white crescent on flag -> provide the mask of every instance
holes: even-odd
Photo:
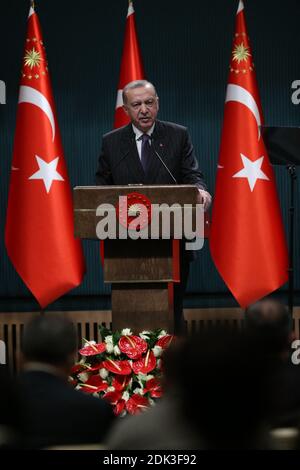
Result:
[[[129,3],[129,4],[127,16],[128,17],[132,14],[134,13],[134,8],[132,2]]]
[[[30,7],[28,18],[30,18],[35,12],[33,7]]]
[[[233,84],[229,84],[227,88],[225,103],[232,101],[238,102],[242,104],[248,108],[252,113],[257,123],[258,129],[258,140],[260,140],[261,134],[260,129],[261,123],[261,119],[259,109],[255,100],[251,94],[244,88],[238,85]]]
[[[117,94],[116,109],[123,106],[123,98],[122,96],[123,90],[118,90]]]
[[[242,0],[240,0],[238,7],[237,14],[239,14],[243,9],[244,11],[244,4]]]
[[[52,141],[54,141],[55,135],[55,121],[52,109],[50,104],[43,94],[37,90],[31,87],[27,86],[20,86],[19,100],[19,104],[24,103],[29,103],[34,105],[40,108],[46,115],[50,122],[52,130]]]

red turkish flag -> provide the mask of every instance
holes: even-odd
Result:
[[[288,254],[273,170],[261,135],[260,126],[263,122],[261,106],[254,68],[253,58],[246,27],[243,2],[240,1],[236,18],[236,26],[227,91],[222,135],[210,237],[210,248],[213,260],[221,276],[240,305],[244,307],[276,290],[288,280]]]
[[[135,18],[135,14],[132,1],[129,1],[128,13],[127,16],[125,34],[124,47],[122,57],[119,83],[118,87],[116,107],[114,123],[114,128],[118,128],[128,124],[130,120],[122,108],[123,105],[122,92],[125,85],[132,81],[144,79],[145,77],[140,49],[137,36]]]
[[[84,260],[80,241],[74,238],[73,209],[72,198],[55,109],[44,46],[39,21],[36,12],[31,8],[29,14],[27,35],[22,69],[13,156],[10,181],[5,237],[7,252],[17,272],[43,308],[68,291],[81,283],[84,275]]]

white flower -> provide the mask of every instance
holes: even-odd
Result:
[[[154,400],[150,398],[149,399],[149,403],[151,406],[155,406],[156,404]]]
[[[143,331],[138,335],[143,339],[147,341],[148,339],[149,341],[149,337],[151,333],[149,331],[145,330]]]
[[[138,373],[137,377],[139,382],[144,381],[148,380],[147,379],[147,375],[142,373]]]
[[[108,335],[107,337],[106,335],[104,342],[107,344],[112,344],[113,342],[113,337],[112,335]]]
[[[146,377],[146,381],[153,379],[155,377],[152,375],[147,375]]]
[[[109,373],[105,368],[101,368],[99,371],[99,374],[102,379],[106,379],[108,377]]]
[[[129,393],[128,391],[124,391],[122,395],[122,399],[125,399],[123,400],[128,401],[130,397]]]
[[[97,398],[99,398],[99,396],[97,392],[94,392],[92,395]]]
[[[122,330],[121,333],[122,336],[129,336],[133,334],[131,330],[128,328],[126,328]]]
[[[116,346],[118,345],[114,346],[113,350],[115,355],[120,355],[121,353],[121,352],[118,346]]]
[[[158,339],[160,339],[162,337],[167,335],[167,332],[164,330],[163,329],[159,335],[158,334]]]
[[[130,389],[132,388],[133,380],[134,379],[130,379],[129,384],[128,382],[127,388]]]
[[[162,354],[163,348],[157,345],[152,349],[153,352],[155,357],[160,357]]]
[[[115,387],[114,386],[110,386],[105,390],[108,392],[114,392],[115,391]]]
[[[112,343],[107,343],[106,346],[106,350],[108,353],[112,353],[114,351],[114,347]]]
[[[82,387],[79,385],[78,384],[75,388],[75,390],[81,390]]]
[[[86,372],[82,372],[78,374],[78,377],[80,381],[84,383],[87,382],[88,378],[89,380],[89,374]]]
[[[134,394],[138,394],[143,395],[143,389],[141,388],[135,388],[133,391]]]
[[[79,364],[85,364],[86,361],[86,357],[84,355],[81,360],[80,359]]]
[[[125,410],[123,410],[121,414],[118,416],[121,418],[123,418],[127,415],[127,411]]]

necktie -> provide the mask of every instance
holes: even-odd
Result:
[[[151,137],[147,134],[143,134],[142,137],[141,156],[141,163],[143,167],[145,173],[146,175],[149,168],[149,167],[151,155],[150,138]]]

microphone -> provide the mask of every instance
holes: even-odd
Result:
[[[155,147],[155,144],[153,136],[151,134],[150,138],[152,143],[153,149],[156,155],[168,173],[169,175],[175,183],[175,184],[179,184],[178,183],[172,172],[170,170],[166,164],[163,160],[159,153],[157,151]]]

